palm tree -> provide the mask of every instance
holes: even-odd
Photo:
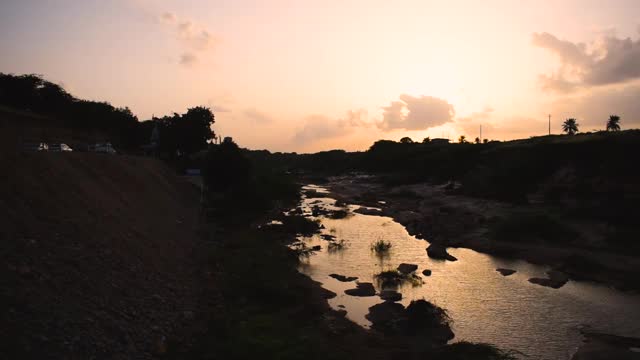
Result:
[[[466,138],[466,136],[465,135],[461,135],[459,138],[459,143],[467,143]]]
[[[620,131],[620,127],[619,123],[620,121],[620,117],[616,115],[611,115],[608,120],[606,126],[606,130],[609,131]]]
[[[563,131],[570,135],[573,135],[579,131],[578,128],[579,124],[577,123],[576,119],[572,118],[568,118],[570,119],[566,119],[562,125],[562,127]]]

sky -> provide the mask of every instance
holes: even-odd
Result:
[[[552,133],[560,133],[563,119],[576,118],[582,131],[602,130],[610,114],[620,115],[622,129],[640,127],[640,4],[639,0],[518,0],[397,0],[393,1],[357,0],[4,0],[0,1],[0,73],[35,73],[63,86],[76,97],[109,102],[118,107],[128,107],[142,120],[188,110],[191,106],[210,106],[215,115],[214,132],[231,137],[243,147],[276,151],[312,152],[332,149],[365,150],[377,139],[397,140],[407,135],[417,142],[426,137],[458,139],[461,134],[474,140],[482,124],[482,138],[506,140],[547,134],[549,113]]]

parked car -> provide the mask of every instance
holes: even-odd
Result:
[[[68,145],[63,143],[58,143],[60,144],[50,144],[48,148],[48,151],[57,152],[70,152],[74,150],[69,146]]]
[[[94,145],[90,147],[90,151],[99,153],[116,154],[116,151],[111,144],[112,143],[106,142],[108,143],[97,143]]]
[[[48,144],[41,142],[27,142],[23,144],[23,150],[27,152],[31,152],[46,151],[48,150]]]

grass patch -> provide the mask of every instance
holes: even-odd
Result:
[[[389,252],[392,246],[393,245],[389,242],[381,239],[371,244],[371,250],[375,252],[377,254],[384,254]]]
[[[345,249],[348,245],[348,243],[343,239],[341,239],[341,240],[329,242],[328,247],[328,251],[331,252],[337,252]]]
[[[414,274],[404,274],[396,270],[387,270],[373,276],[379,282],[379,286],[382,288],[391,287],[395,288],[406,283],[410,284],[414,287],[421,286],[423,283],[422,278]]]

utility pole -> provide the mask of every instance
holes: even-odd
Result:
[[[481,143],[482,141],[482,126],[480,123],[479,128],[479,136],[480,134],[479,139]]]
[[[548,135],[551,135],[551,114],[549,114],[548,117]]]

